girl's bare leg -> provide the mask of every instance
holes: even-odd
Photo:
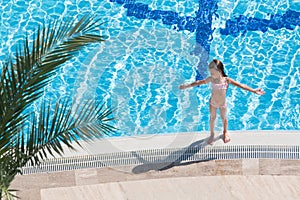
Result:
[[[216,115],[216,111],[217,109],[211,105],[210,106],[210,133],[211,133],[208,143],[211,144],[214,142],[214,130]]]
[[[228,124],[227,113],[227,107],[223,108],[220,108],[220,114],[222,119],[223,125],[223,131],[224,143],[226,143],[230,142],[230,138],[227,131]]]

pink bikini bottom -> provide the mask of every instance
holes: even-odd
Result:
[[[219,106],[212,103],[210,99],[210,105],[217,109],[218,108],[226,108],[227,104],[226,106],[226,102],[224,105],[221,105]]]

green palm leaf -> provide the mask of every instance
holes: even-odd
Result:
[[[72,149],[74,143],[78,143],[78,139],[89,140],[98,138],[104,134],[112,133],[116,129],[111,125],[113,109],[105,108],[104,103],[89,101],[75,106],[68,100],[62,100],[57,102],[53,111],[49,102],[41,101],[40,111],[37,115],[29,109],[33,102],[39,99],[43,92],[43,88],[48,84],[58,68],[68,61],[73,58],[75,54],[87,45],[104,41],[105,37],[98,34],[101,25],[100,20],[90,16],[85,16],[77,22],[75,19],[60,23],[55,21],[47,26],[39,27],[31,45],[26,37],[23,44],[17,48],[14,59],[10,59],[1,66],[2,72],[0,79],[0,192],[0,200],[3,195],[11,199],[9,186],[16,174],[20,173],[20,169],[29,162],[36,164],[54,154],[63,155],[63,144]]]
[[[92,101],[88,101],[85,103],[76,106],[70,105],[70,101],[64,100],[56,104],[54,111],[51,111],[51,106],[43,103],[39,114],[33,114],[30,125],[28,136],[27,138],[20,136],[16,141],[15,149],[19,151],[17,155],[22,155],[24,159],[21,165],[25,165],[30,160],[33,165],[38,164],[40,160],[43,160],[54,154],[62,155],[64,150],[62,144],[72,149],[73,149],[73,143],[80,144],[77,140],[89,140],[98,138],[104,134],[107,134],[115,131],[115,128],[110,123],[113,119],[111,116],[113,110],[105,107],[103,103]]]
[[[87,45],[92,43],[104,41],[105,37],[95,34],[102,24],[98,23],[98,19],[95,20],[91,17],[85,16],[75,24],[75,20],[76,19],[60,23],[56,22],[51,23],[48,27],[45,26],[38,29],[37,34],[33,39],[33,43],[31,48],[28,40],[26,39],[22,47],[18,48],[15,55],[15,62],[7,62],[2,68],[3,70],[0,82],[0,102],[0,118],[3,123],[0,124],[0,131],[2,135],[0,138],[0,146],[1,152],[5,146],[1,141],[2,136],[6,140],[14,136],[18,131],[28,116],[22,114],[30,105],[42,95],[42,88],[49,83],[50,79],[54,74],[56,70],[73,57],[73,55]]]

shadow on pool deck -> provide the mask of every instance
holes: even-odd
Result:
[[[209,145],[207,142],[209,138],[208,136],[207,138],[194,142],[190,145],[187,147],[182,149],[187,149],[184,151],[180,150],[173,152],[165,158],[152,163],[146,160],[135,152],[133,152],[133,155],[143,164],[137,166],[132,169],[132,173],[136,174],[143,173],[153,170],[158,171],[168,170],[169,169],[176,166],[182,166],[212,160],[212,158],[207,158],[207,155],[202,158],[201,158],[196,161],[191,161],[183,162],[185,161],[189,158],[193,156],[203,148],[208,145]],[[222,135],[220,135],[214,138],[214,142],[220,139],[222,139]],[[172,162],[167,162],[171,159],[170,158],[178,157],[178,158]],[[176,156],[181,153],[181,156]]]

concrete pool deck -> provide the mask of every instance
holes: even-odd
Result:
[[[10,188],[21,190],[17,193],[22,199],[39,200],[71,200],[95,199],[180,199],[300,199],[300,159],[261,159],[201,160],[191,161],[162,166],[158,163],[146,163],[133,165],[82,169],[31,174],[16,177]],[[79,156],[90,154],[132,151],[147,149],[183,148],[197,141],[204,141],[200,144],[204,144],[209,134],[203,133],[178,133],[180,134],[159,135],[138,137],[116,138],[100,140],[92,143],[83,143],[84,148],[75,153],[71,151],[66,152],[65,157],[72,156]],[[300,146],[300,131],[236,131],[230,132],[231,142],[225,145],[217,135],[214,147],[242,145]]]

